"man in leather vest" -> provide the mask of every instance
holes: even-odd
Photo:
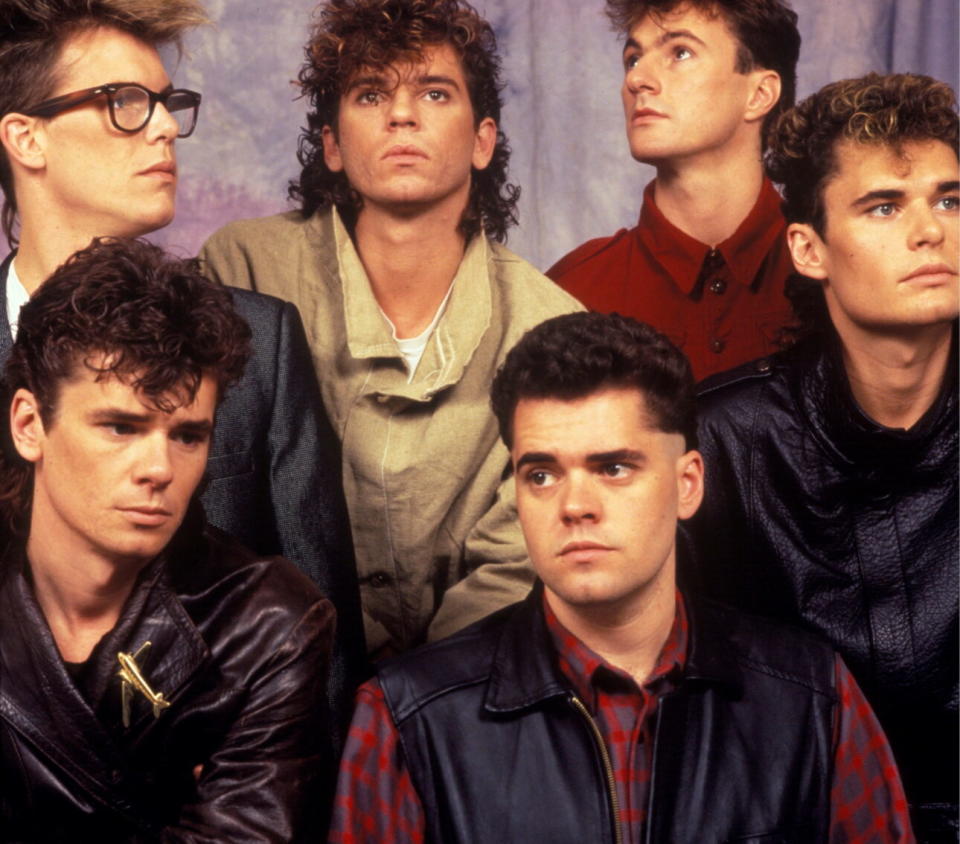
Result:
[[[97,240],[58,269],[20,310],[18,335],[7,362],[0,462],[0,513],[7,529],[0,570],[0,835],[8,841],[254,840],[313,841],[321,834],[332,786],[333,766],[324,682],[334,627],[334,608],[307,577],[282,558],[258,556],[205,522],[193,497],[204,473],[217,404],[242,373],[249,351],[250,331],[233,307],[229,292],[202,277],[195,261],[169,260],[159,248],[143,241]]]
[[[674,586],[676,521],[692,516],[701,501],[704,468],[696,444],[693,378],[688,361],[666,338],[645,325],[617,315],[577,314],[551,319],[529,332],[509,354],[493,385],[492,402],[515,475],[519,517],[538,583],[525,601],[496,612],[462,632],[398,659],[362,688],[342,761],[331,841],[523,842],[912,841],[901,787],[886,740],[850,674],[826,643],[802,632],[685,598]]]
[[[830,84],[781,118],[772,138],[766,169],[783,187],[790,248],[798,275],[787,285],[796,316],[790,349],[706,381],[702,386],[700,439],[707,470],[706,504],[691,525],[695,545],[689,583],[739,607],[801,625],[829,639],[850,666],[890,739],[903,779],[918,839],[957,842],[958,740],[958,379],[957,375],[958,255],[958,124],[954,94],[947,85],[919,75],[870,76]]]

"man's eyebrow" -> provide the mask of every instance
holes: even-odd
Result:
[[[180,431],[185,431],[200,435],[207,435],[211,433],[214,427],[212,421],[205,419],[199,420],[186,420],[175,426],[175,430]]]
[[[454,78],[442,75],[424,75],[417,79],[418,84],[423,85],[446,85],[460,91],[460,86]]]
[[[904,191],[896,189],[879,189],[877,190],[869,191],[853,201],[852,206],[860,206],[883,200],[888,201],[902,199],[905,195]]]
[[[526,452],[517,460],[516,469],[520,469],[522,466],[533,463],[551,463],[556,462],[555,455],[545,452]]]
[[[937,192],[940,193],[948,193],[960,190],[960,180],[954,180],[950,181],[942,182],[938,185]]]
[[[610,451],[597,453],[588,454],[586,460],[590,463],[600,463],[635,462],[643,462],[646,458],[642,451],[625,448]]]
[[[682,29],[680,30],[671,30],[665,31],[651,44],[651,48],[657,48],[662,46],[673,40],[682,39],[688,39],[696,42],[702,46],[706,47],[705,42],[689,30]],[[624,48],[624,54],[629,49],[637,49],[642,55],[645,51],[642,45],[631,37],[627,39]]]
[[[361,76],[355,77],[349,84],[346,90],[349,91],[359,87],[386,87],[386,76],[381,74],[368,74]]]
[[[95,410],[91,413],[89,418],[94,422],[102,422],[140,424],[147,422],[150,418],[150,414],[146,413],[137,413],[119,408],[108,407]]]

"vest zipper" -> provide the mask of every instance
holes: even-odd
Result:
[[[582,701],[575,695],[571,695],[568,699],[572,706],[582,715],[589,727],[601,757],[605,773],[608,795],[613,815],[614,834],[616,844],[622,844],[622,832],[619,820],[619,803],[617,795],[614,773],[608,750],[605,745],[602,735],[594,719]]]

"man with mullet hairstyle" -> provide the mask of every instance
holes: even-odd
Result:
[[[97,236],[134,237],[154,231],[172,221],[178,178],[175,141],[191,136],[198,119],[201,94],[173,87],[156,48],[169,42],[179,46],[186,31],[208,20],[199,0],[0,0],[0,186],[4,192],[3,230],[14,252],[0,265],[0,360],[5,358],[15,337],[19,307],[59,265]],[[308,574],[334,603],[338,612],[337,636],[328,689],[337,724],[346,726],[353,689],[363,673],[364,655],[358,591],[341,476],[339,445],[326,417],[311,369],[302,323],[294,307],[267,296],[235,290],[234,303],[253,331],[252,353],[246,372],[221,409],[209,457],[202,501],[209,520],[260,554],[282,554]]]
[[[512,486],[501,484],[508,461],[485,401],[490,380],[509,349],[526,329],[550,316],[580,308],[575,301],[501,244],[514,220],[518,190],[506,182],[509,148],[500,126],[500,66],[492,27],[464,0],[334,0],[320,7],[299,79],[312,108],[300,145],[301,175],[289,191],[301,209],[273,217],[230,224],[210,239],[201,253],[210,274],[226,283],[266,292],[294,302],[303,315],[325,404],[344,449],[344,482],[356,550],[368,649],[375,657],[402,650],[453,631],[524,594],[532,579],[514,513]]]
[[[257,555],[206,522],[194,496],[205,470],[217,405],[241,375],[249,352],[250,330],[234,309],[229,292],[200,275],[196,262],[170,259],[145,241],[97,240],[57,269],[20,310],[18,334],[6,364],[0,432],[0,513],[7,537],[0,560],[0,839],[21,842],[130,842],[136,841],[317,842],[325,829],[334,763],[324,681],[334,627],[334,609],[310,580],[282,558]]]
[[[761,162],[765,131],[779,113],[793,104],[800,42],[796,15],[784,0],[607,0],[607,15],[624,36],[622,101],[632,157],[656,168],[656,178],[645,188],[638,226],[580,245],[546,273],[591,309],[628,315],[658,327],[685,351],[698,379],[774,350],[777,333],[790,316],[782,286],[791,269],[778,193],[763,174]]]
[[[751,611],[802,625],[829,639],[844,657],[878,715],[897,758],[919,841],[956,843],[958,826],[958,561],[959,557],[957,316],[959,311],[960,187],[958,180],[958,122],[955,95],[946,84],[921,75],[873,75],[831,83],[782,116],[774,130],[766,163],[769,177],[782,184],[790,247],[797,274],[786,286],[795,312],[790,349],[711,378],[702,385],[700,437],[708,474],[704,506],[691,524],[696,552],[689,583],[713,596]]]

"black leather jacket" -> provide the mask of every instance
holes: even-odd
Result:
[[[524,602],[507,607],[453,636],[413,652],[380,669],[377,675],[401,738],[405,761],[425,809],[428,842],[599,844],[621,841],[614,822],[608,762],[589,714],[559,673],[542,609],[542,589],[538,586]],[[826,644],[803,633],[753,619],[727,608],[689,606],[690,638],[684,675],[677,689],[659,699],[646,841],[703,844],[710,842],[818,842],[827,840],[833,763],[834,654]]]
[[[806,344],[704,381],[700,394],[700,439],[706,465],[706,493],[702,508],[689,527],[694,547],[681,571],[687,586],[751,611],[805,626],[828,638],[841,653],[877,713],[897,757],[919,840],[956,840],[958,720],[958,402],[955,363],[935,404],[910,431],[885,429],[864,416],[852,398],[836,339],[824,344]]]
[[[34,596],[20,550],[9,551],[0,566],[0,838],[4,841],[163,841],[222,842],[321,840],[330,798],[331,757],[324,682],[333,631],[334,609],[307,577],[279,558],[257,558],[217,529],[184,525],[166,551],[142,572],[115,628],[98,643],[76,682],[70,677]],[[157,717],[143,694],[133,693],[130,728],[122,727],[118,651],[134,652],[147,640],[153,644],[139,662],[148,683],[172,704]]]

